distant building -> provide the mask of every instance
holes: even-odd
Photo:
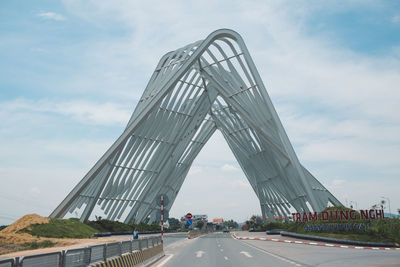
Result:
[[[194,221],[198,221],[202,220],[203,221],[208,222],[208,216],[206,215],[193,215],[192,220]]]
[[[213,221],[214,224],[216,224],[220,225],[224,223],[224,222],[223,218],[214,218]]]

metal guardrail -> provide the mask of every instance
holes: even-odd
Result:
[[[19,257],[1,260],[0,261],[0,267],[83,267],[96,262],[102,261],[135,251],[136,250],[141,250],[161,244],[161,237],[150,237],[150,238],[103,244],[102,245],[98,245],[49,253],[25,256],[20,259]]]
[[[90,246],[85,248],[81,248],[68,250],[64,252],[63,262],[63,266],[76,267],[85,267],[89,261],[90,263],[91,258],[91,250]]]
[[[52,252],[54,253],[49,253],[33,255],[26,256],[22,258],[19,266],[22,267],[28,266],[31,267],[53,266],[62,266],[63,254],[62,252]]]
[[[15,259],[11,258],[12,259],[8,259],[0,260],[0,267],[12,267],[16,266],[15,263]]]

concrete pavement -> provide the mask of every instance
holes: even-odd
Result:
[[[154,265],[158,267],[178,266],[265,266],[300,266],[300,264],[285,258],[266,253],[243,242],[233,239],[229,233],[212,233],[195,239],[185,240],[169,247],[164,248],[166,256]]]
[[[156,263],[154,266],[160,267],[165,266],[185,266],[189,264],[192,266],[296,266],[400,266],[400,251],[364,250],[350,249],[334,247],[329,247],[311,246],[307,245],[254,240],[236,240],[228,233],[214,233],[191,240],[185,239],[164,248],[166,256]],[[245,236],[256,236],[265,235],[265,233],[254,233],[242,232],[238,235]]]

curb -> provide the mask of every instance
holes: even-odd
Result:
[[[160,259],[165,256],[164,251],[160,253],[139,264],[136,266],[141,267],[148,267],[155,263],[156,262]]]
[[[296,233],[282,231],[279,233],[283,236],[287,236],[302,239],[315,241],[320,242],[326,242],[340,244],[357,246],[374,247],[387,247],[387,248],[391,247],[391,248],[395,247],[395,243],[370,242],[351,240],[346,240],[334,238],[318,236],[300,234]]]
[[[302,241],[285,240],[279,239],[264,238],[252,237],[239,237],[235,235],[237,234],[232,234],[232,237],[238,240],[257,240],[266,241],[281,242],[286,243],[301,244],[319,246],[333,247],[344,248],[362,249],[371,250],[400,250],[400,248],[380,247],[369,247],[361,246],[343,245],[326,243]]]

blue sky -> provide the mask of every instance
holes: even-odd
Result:
[[[5,0],[0,2],[0,164],[0,224],[7,224],[27,213],[49,214],[121,133],[145,87],[159,59],[165,53],[206,37],[212,31],[219,28],[232,28],[242,35],[256,64],[301,162],[344,203],[352,201],[360,208],[367,208],[380,201],[382,196],[390,198],[392,211],[400,207],[399,187],[400,157],[400,3],[396,1],[266,1],[188,1],[171,1],[167,3],[130,1],[13,1]],[[210,218],[221,216],[241,221],[260,211],[257,200],[229,149],[218,133],[203,150],[195,162],[170,214],[177,217],[187,212],[208,214]],[[221,188],[228,192],[222,195]]]

